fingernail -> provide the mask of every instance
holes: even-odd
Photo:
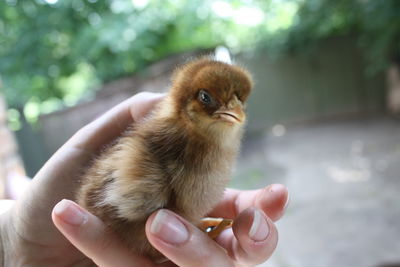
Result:
[[[69,200],[63,199],[63,200],[56,204],[56,205],[53,210],[54,214],[57,216],[66,223],[74,226],[78,226],[81,225],[87,221],[88,217],[86,213],[85,213],[80,209],[79,209],[75,203]]]
[[[267,222],[263,216],[258,210],[254,210],[253,222],[251,227],[249,231],[249,237],[255,241],[262,241],[266,239],[269,233],[269,227]]]
[[[287,198],[283,208],[283,211],[285,211],[289,205],[290,201],[290,196],[289,192],[285,186],[281,184],[272,184],[269,190],[272,193],[280,191],[287,191]]]
[[[168,243],[175,244],[180,244],[185,242],[189,238],[189,234],[186,227],[183,224],[183,223],[172,214],[164,210],[159,210],[154,218],[150,228],[150,232],[158,237],[164,241]]]

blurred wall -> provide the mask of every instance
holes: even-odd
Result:
[[[343,37],[328,40],[318,48],[301,55],[283,57],[276,60],[271,59],[267,52],[260,52],[256,54],[242,54],[239,59],[253,73],[255,81],[255,89],[250,98],[248,106],[249,118],[249,128],[253,130],[263,129],[277,123],[283,123],[300,122],[375,112],[384,111],[385,85],[383,74],[368,75],[365,70],[365,64],[354,39]]]
[[[382,111],[384,106],[384,78],[380,75],[373,77],[366,75],[363,60],[353,40],[349,38],[338,38],[327,41],[317,49],[303,55],[287,56],[273,61],[266,51],[236,55],[236,61],[249,68],[254,75],[255,87],[248,104],[249,123],[248,124],[249,132],[254,132],[265,129],[277,123],[289,123],[323,119],[338,116],[344,116]],[[171,74],[178,64],[200,53],[194,52],[172,56],[153,65],[144,71],[134,76],[124,78],[109,84],[105,85],[94,100],[67,109],[40,117],[39,140],[43,141],[45,159],[53,153],[77,130],[116,104],[136,93],[141,91],[164,92],[168,87]],[[37,166],[29,166],[28,172],[31,176],[36,172],[42,163],[35,163]],[[32,154],[26,151],[23,158],[28,162]],[[29,137],[18,136],[23,140]]]

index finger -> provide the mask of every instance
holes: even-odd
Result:
[[[256,190],[246,190],[226,189],[223,199],[218,204],[210,213],[209,216],[214,217],[220,217],[234,219],[243,211],[251,207],[255,207],[261,210],[266,214],[274,221],[278,220],[283,215],[289,199],[287,188],[283,185],[279,184],[273,184],[264,188]]]

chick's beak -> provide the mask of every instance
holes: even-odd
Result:
[[[234,105],[236,106],[230,108],[224,107],[222,107],[213,113],[217,116],[218,120],[219,119],[226,122],[233,123],[241,123],[243,122],[245,118],[245,113],[244,115],[243,109],[241,105]]]

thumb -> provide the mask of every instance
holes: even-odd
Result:
[[[124,245],[107,227],[100,219],[87,211],[72,201],[64,199],[54,206],[52,213],[52,218],[53,222],[60,232],[79,250],[88,257],[92,259],[98,266],[105,267],[140,266],[153,266],[152,262],[146,258],[135,254]]]

